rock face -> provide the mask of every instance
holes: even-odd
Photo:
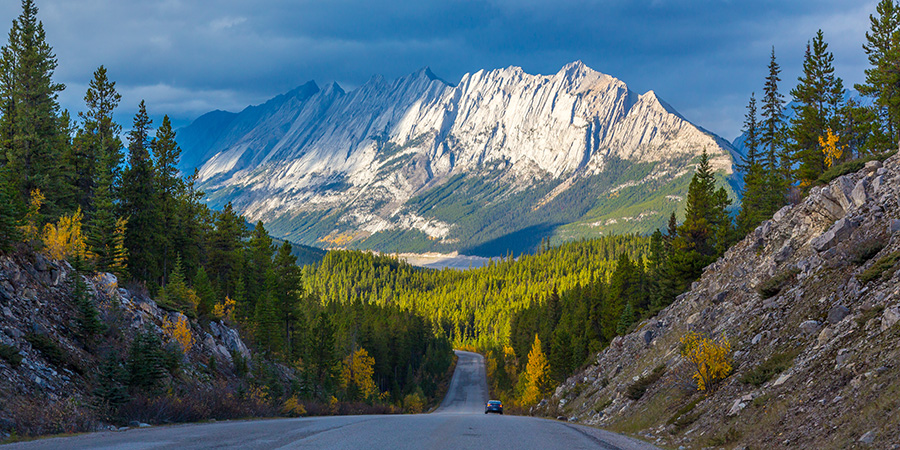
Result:
[[[85,420],[92,415],[79,413],[76,405],[93,405],[98,370],[107,354],[115,354],[122,358],[128,356],[128,347],[138,333],[148,332],[157,334],[164,345],[176,345],[172,332],[166,329],[167,325],[187,318],[180,313],[163,310],[144,293],[131,291],[118,286],[115,275],[104,273],[82,278],[107,331],[89,346],[79,333],[78,309],[72,298],[72,277],[77,276],[68,263],[49,260],[42,255],[19,251],[11,255],[0,255],[0,345],[4,346],[0,358],[0,423],[0,442],[18,427],[17,420],[35,421],[34,417],[16,417],[16,411],[31,411],[31,407],[67,409],[71,421]],[[251,361],[249,351],[236,330],[221,322],[210,322],[209,333],[196,322],[189,322],[193,343],[180,360],[183,378],[199,384],[197,389],[206,389],[218,380],[225,382],[237,380],[231,355],[241,355],[245,361]],[[102,423],[87,424],[72,425],[73,430],[97,429]],[[214,374],[207,366],[213,356],[218,361]],[[44,433],[60,432],[48,427]]]
[[[527,210],[542,208],[582,182],[604,174],[613,166],[644,164],[644,170],[630,178],[617,178],[596,195],[615,195],[619,190],[652,180],[668,180],[691,173],[687,164],[704,150],[711,155],[714,169],[731,174],[730,144],[687,121],[651,91],[637,95],[621,81],[575,62],[548,76],[528,74],[516,67],[466,74],[454,87],[425,69],[392,82],[378,76],[349,93],[334,84],[321,88],[312,82],[238,114],[217,111],[204,116],[178,133],[185,154],[182,170],[198,167],[200,180],[214,206],[230,200],[248,219],[265,221],[276,234],[309,244],[358,242],[394,230],[415,230],[434,242],[450,245],[472,237],[457,229],[461,217],[441,210],[441,206],[454,206],[447,196],[423,203],[420,199],[466,177],[469,183],[493,186],[489,192],[467,200],[483,207],[540,186],[541,198],[527,198]],[[320,219],[339,212],[341,220],[320,226]],[[664,222],[669,212],[655,211]]]
[[[900,216],[900,157],[894,156],[882,163],[870,163],[860,172],[842,176],[826,186],[813,188],[805,201],[777,213],[705,270],[700,280],[670,306],[638,326],[634,333],[616,338],[588,369],[569,378],[539,412],[553,415],[564,414],[590,424],[633,430],[635,422],[641,424],[640,435],[672,448],[851,448],[862,443],[877,448],[895,448],[900,436],[896,411],[900,386],[900,271],[895,263],[900,257],[900,233],[896,224]],[[680,338],[690,331],[729,339],[733,349],[733,371],[706,396],[698,393],[691,377],[692,370],[680,354]],[[666,374],[636,402],[622,395],[635,376],[664,364]],[[774,298],[762,299],[756,287],[781,274],[790,274],[792,279]],[[652,324],[654,337],[648,344],[645,332]]]

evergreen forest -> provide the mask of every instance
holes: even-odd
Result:
[[[149,291],[165,308],[180,311],[202,324],[223,320],[248,333],[256,349],[269,360],[298,368],[304,375],[296,393],[309,398],[401,403],[410,394],[432,399],[451,364],[451,348],[469,348],[485,353],[493,391],[506,402],[532,405],[616,338],[671,303],[719,256],[784,206],[799,201],[814,187],[858,168],[867,160],[887,158],[900,140],[900,6],[892,0],[879,0],[863,50],[869,61],[864,82],[853,87],[872,102],[865,104],[852,100],[834,68],[834,57],[821,30],[807,41],[801,75],[787,92],[773,47],[760,95],[749,96],[744,124],[746,156],[736,164],[745,181],[736,215],[729,214],[733,201],[716,177],[705,154],[699,158],[688,188],[683,217],[672,214],[666,227],[649,236],[622,235],[570,242],[552,247],[545,241],[536,253],[492,260],[488,266],[464,271],[419,269],[390,256],[361,251],[330,250],[319,263],[298,267],[290,241],[276,246],[260,221],[251,231],[229,203],[216,212],[204,206],[194,173],[184,177],[175,168],[181,153],[168,117],[154,128],[143,101],[126,134],[113,117],[121,98],[103,65],[97,68],[84,98],[86,108],[75,116],[59,109],[58,96],[65,87],[52,81],[57,62],[31,0],[22,0],[23,9],[0,53],[0,245],[6,253],[35,247],[84,264],[87,271],[115,273],[122,284]],[[349,375],[354,364],[363,364],[372,377],[360,381]],[[112,365],[126,367],[125,357],[110,355]],[[786,120],[786,98],[790,98],[795,114]]]

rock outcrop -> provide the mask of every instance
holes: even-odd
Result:
[[[164,345],[176,345],[170,325],[188,319],[180,313],[162,309],[144,292],[119,287],[115,275],[104,273],[89,277],[83,276],[87,290],[105,326],[102,336],[85,339],[78,324],[79,310],[73,299],[73,277],[78,276],[68,263],[50,260],[40,254],[21,250],[10,255],[0,256],[0,344],[3,348],[0,361],[0,441],[22,425],[18,421],[36,419],[25,415],[46,413],[38,411],[68,411],[73,417],[55,419],[57,428],[38,429],[36,433],[83,430],[110,426],[101,421],[60,426],[73,420],[96,421],[97,416],[91,413],[97,405],[94,391],[99,386],[98,371],[105,357],[112,354],[123,360],[127,358],[129,344],[140,333],[154,333]],[[249,365],[251,354],[237,331],[221,322],[210,322],[208,331],[195,322],[188,321],[193,342],[185,353],[179,350],[180,377],[207,389],[218,381],[236,379],[232,357],[238,355]],[[216,361],[215,368],[210,367],[212,358]]]
[[[826,186],[813,188],[805,200],[779,212],[709,266],[694,286],[656,316],[641,323],[633,333],[615,339],[594,364],[559,387],[542,412],[555,416],[561,412],[582,422],[635,432],[642,437],[671,447],[780,448],[899,448],[900,422],[900,324],[900,228],[900,157],[894,156],[883,162],[870,162],[862,171],[837,178]],[[733,372],[706,395],[697,391],[687,363],[680,355],[680,340],[689,330],[729,340],[733,347]],[[665,375],[636,402],[622,394],[634,378],[662,365],[666,368]]]

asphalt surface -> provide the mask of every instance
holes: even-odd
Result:
[[[223,422],[155,427],[115,432],[100,432],[65,438],[54,438],[2,446],[11,449],[204,449],[215,448],[270,449],[295,448],[318,449],[492,449],[542,450],[565,449],[645,450],[657,447],[614,433],[564,422],[529,417],[491,414],[484,414],[484,404],[488,396],[483,356],[473,353],[457,351],[459,358],[447,395],[439,408],[431,414],[347,416]]]

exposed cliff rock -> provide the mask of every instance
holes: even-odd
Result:
[[[593,198],[616,195],[619,190],[654,181],[673,191],[672,181],[690,174],[689,162],[706,149],[716,170],[731,174],[731,144],[688,122],[652,91],[637,95],[623,82],[574,61],[552,75],[531,75],[516,67],[467,74],[453,87],[426,69],[390,82],[378,76],[349,93],[334,84],[320,88],[313,82],[238,114],[211,112],[180,132],[187,170],[194,164],[213,205],[230,201],[251,220],[264,220],[276,234],[306,244],[337,245],[364,241],[382,251],[392,246],[383,237],[388,232],[416,231],[420,240],[449,251],[460,249],[459,244],[495,237],[482,232],[484,225],[465,224],[471,205],[483,207],[511,202],[495,213],[506,214],[525,203],[523,212],[566,210],[564,216],[519,221],[506,227],[510,233],[539,221],[556,224],[576,222],[597,204],[573,205],[559,195],[592,180]],[[464,176],[473,187],[459,203],[441,188],[451,185]],[[655,211],[656,221],[662,224],[670,211]],[[530,189],[541,194],[535,198],[515,196]]]
[[[73,298],[73,280],[77,274],[68,263],[50,260],[41,255],[22,250],[10,256],[0,256],[0,344],[4,350],[0,356],[0,440],[12,432],[35,434],[80,431],[109,427],[95,395],[98,388],[107,388],[100,374],[105,358],[113,356],[123,363],[127,359],[130,345],[137,335],[148,332],[156,335],[163,346],[172,348],[176,345],[170,325],[188,319],[180,313],[163,310],[143,292],[118,287],[116,277],[107,273],[84,278],[89,296],[106,328],[99,336],[85,337],[78,323],[80,312]],[[244,371],[252,356],[236,330],[220,322],[211,322],[205,330],[196,322],[188,321],[193,342],[185,353],[182,346],[175,352],[177,372],[168,374],[167,386],[176,391],[190,384],[195,391],[215,392],[215,388],[237,381],[233,357],[239,357],[237,371]],[[165,413],[144,420],[168,420]],[[149,407],[138,414],[156,414]]]
[[[884,163],[870,161],[862,171],[837,178],[827,186],[816,187],[802,203],[782,209],[705,270],[700,280],[657,316],[641,323],[633,333],[615,339],[592,366],[566,381],[538,411],[547,414],[563,414],[577,421],[624,430],[672,447],[779,448],[896,448],[900,438],[900,369],[900,269],[900,158],[893,156]],[[734,372],[706,396],[696,391],[687,364],[680,355],[680,339],[689,330],[729,339],[733,346]],[[624,393],[631,384],[661,365],[666,373],[638,400],[630,400]]]

